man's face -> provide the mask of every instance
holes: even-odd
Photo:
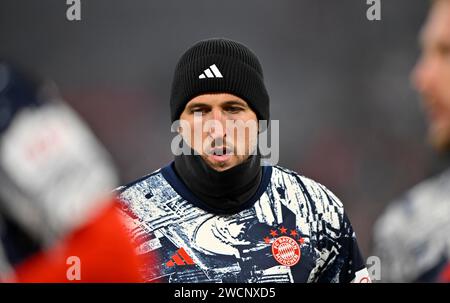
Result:
[[[190,127],[185,129],[181,126],[180,131],[183,138],[194,150],[198,152],[207,164],[212,168],[218,171],[223,171],[239,164],[246,160],[255,149],[257,141],[257,117],[255,113],[244,100],[234,95],[226,93],[219,93],[217,94],[204,94],[191,99],[187,104],[180,117],[181,121],[187,123]],[[253,124],[255,128],[245,127]]]
[[[450,0],[440,0],[434,4],[424,28],[423,29],[420,38],[422,49],[422,55],[415,68],[412,75],[414,85],[422,96],[424,106],[429,122],[428,136],[430,141],[435,148],[440,151],[448,151],[450,148]]]

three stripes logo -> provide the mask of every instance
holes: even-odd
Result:
[[[176,251],[176,253],[170,258],[172,259],[167,262],[166,261],[166,266],[171,267],[175,266],[176,265],[180,266],[191,265],[195,265],[195,263],[192,259],[187,253],[184,249],[185,248],[181,248]]]
[[[212,78],[223,78],[223,76],[215,64],[214,64],[209,67],[210,68],[205,69],[203,73],[199,75],[199,79]]]

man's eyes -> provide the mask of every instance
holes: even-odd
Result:
[[[230,107],[226,107],[225,109],[227,112],[234,113],[238,113],[244,110],[242,107],[236,106],[228,106]]]
[[[196,113],[200,113],[203,114],[208,112],[210,110],[207,108],[193,108],[190,110],[192,114]]]
[[[438,50],[440,54],[440,55],[445,56],[446,56],[446,57],[450,55],[450,45],[444,44],[440,45],[439,44]]]
[[[226,106],[228,107],[224,107],[223,110],[230,113],[238,113],[244,110],[245,109],[239,106]],[[190,113],[193,114],[198,113],[205,114],[211,111],[211,109],[207,108],[202,108],[198,107],[200,108],[194,108],[190,109]]]

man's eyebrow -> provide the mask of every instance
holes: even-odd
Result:
[[[199,102],[194,102],[192,103],[187,105],[188,108],[199,107],[210,107],[211,105],[205,103]]]
[[[236,100],[228,100],[230,101],[226,101],[222,104],[225,105],[234,105],[247,106],[247,105],[244,101]]]
[[[244,101],[236,100],[229,100],[224,102],[220,105],[223,106],[238,105],[246,107],[248,106]],[[198,107],[211,107],[211,105],[206,103],[200,102],[194,102],[187,105],[187,107],[188,109]]]

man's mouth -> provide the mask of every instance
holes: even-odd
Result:
[[[212,149],[211,149],[209,153],[209,157],[213,160],[219,162],[224,162],[230,159],[232,153],[232,149],[227,147],[217,147]]]

